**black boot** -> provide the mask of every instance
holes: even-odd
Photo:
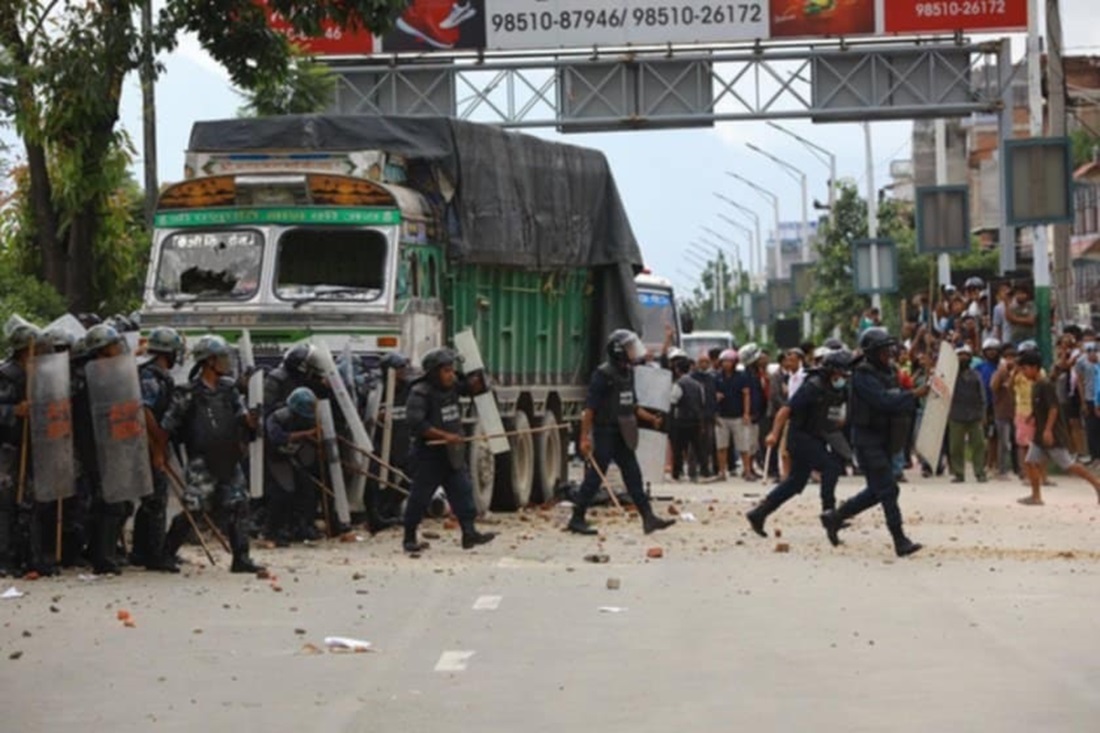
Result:
[[[764,498],[756,507],[746,513],[746,517],[749,522],[751,527],[756,534],[762,537],[767,537],[767,533],[765,529],[765,523],[768,516],[777,509],[777,504],[773,501],[770,495]]]
[[[115,557],[118,534],[118,522],[114,517],[101,515],[93,520],[91,534],[92,570],[95,575],[121,575],[121,568]]]
[[[250,559],[247,513],[239,510],[237,514],[230,522],[228,528],[228,538],[233,557],[230,573],[250,573],[254,574],[263,571],[264,567],[256,564]]]
[[[495,538],[496,534],[491,532],[483,533],[477,530],[473,520],[462,523],[462,540],[461,542],[463,549],[472,549],[477,546],[489,543]]]
[[[572,516],[567,526],[568,530],[573,533],[583,535],[598,535],[598,530],[588,524],[585,517],[586,511],[583,507],[574,506]]]
[[[418,540],[416,528],[412,528],[406,527],[405,530],[403,544],[403,549],[406,553],[415,554],[430,548],[429,542],[422,542]]]
[[[890,528],[896,553],[898,557],[906,557],[915,553],[922,549],[923,546],[910,540],[904,533],[901,527]]]
[[[837,510],[830,510],[820,514],[820,520],[826,532],[828,539],[832,546],[836,547],[843,543],[839,538],[839,533],[846,523]]]
[[[675,520],[669,519],[662,519],[656,516],[650,506],[646,506],[639,508],[643,521],[643,530],[645,534],[650,534],[656,531],[663,530],[675,524]]]

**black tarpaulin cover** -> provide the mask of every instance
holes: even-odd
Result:
[[[189,151],[198,153],[321,151],[336,152],[378,150],[431,164],[456,187],[448,218],[458,222],[448,243],[450,257],[462,262],[539,269],[585,266],[599,269],[597,306],[605,321],[599,331],[639,326],[633,276],[642,266],[642,257],[605,156],[598,151],[550,141],[479,124],[438,117],[307,115],[198,122],[193,126]]]

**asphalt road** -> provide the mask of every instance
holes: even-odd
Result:
[[[604,541],[563,535],[564,507],[499,518],[497,542],[470,554],[458,549],[456,533],[431,522],[424,528],[443,535],[419,561],[401,556],[397,531],[355,542],[254,553],[273,568],[274,581],[229,575],[223,568],[204,570],[193,547],[185,577],[129,572],[119,578],[89,581],[72,574],[55,580],[4,582],[27,595],[0,603],[0,730],[9,731],[552,731],[1029,731],[1096,731],[1100,720],[1100,508],[1091,489],[1062,478],[1043,508],[1018,507],[1019,484],[951,486],[942,481],[907,485],[903,499],[911,535],[928,547],[913,559],[894,559],[879,511],[859,517],[842,549],[829,548],[816,521],[813,487],[770,522],[783,536],[764,540],[750,534],[740,516],[761,487],[742,484],[657,486],[655,493],[676,495],[681,521],[668,532],[644,538],[638,522],[601,515]],[[369,653],[333,653],[324,644],[330,634],[371,641]],[[608,565],[583,561],[593,551],[610,555]],[[663,559],[646,559],[648,548],[661,546]],[[859,487],[849,478],[841,495]],[[118,619],[128,611],[132,628]]]

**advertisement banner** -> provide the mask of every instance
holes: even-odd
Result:
[[[876,32],[875,0],[771,0],[770,38],[780,38],[869,35]]]
[[[351,30],[343,29],[331,23],[324,24],[323,35],[319,37],[308,37],[296,32],[280,14],[269,10],[268,15],[271,29],[286,36],[291,42],[310,55],[321,56],[357,56],[368,55],[375,52],[373,34],[366,29]]]
[[[1026,31],[1028,22],[1027,0],[889,0],[885,5],[884,29],[886,33],[902,34],[965,31]]]

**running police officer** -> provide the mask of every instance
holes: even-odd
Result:
[[[859,465],[867,480],[867,487],[841,505],[839,509],[824,512],[820,519],[833,546],[840,544],[839,533],[847,520],[880,503],[898,556],[904,557],[920,550],[922,545],[913,542],[904,534],[902,516],[898,501],[899,489],[893,470],[892,458],[908,441],[909,425],[916,408],[916,400],[929,392],[927,385],[914,392],[899,389],[894,353],[898,343],[883,327],[871,327],[859,338],[863,359],[853,373],[850,417],[853,427],[853,443]]]
[[[226,528],[233,557],[231,573],[252,573],[261,570],[250,558],[248,529],[249,491],[241,463],[244,456],[244,443],[248,442],[258,427],[258,416],[247,411],[231,376],[230,349],[223,337],[208,334],[199,339],[193,350],[194,365],[189,384],[179,390],[162,423],[165,432],[185,444],[188,458],[186,503],[191,511],[205,511],[208,503],[219,518],[218,524]],[[173,520],[167,534],[164,556],[173,559],[191,531],[189,525],[182,511]]]
[[[461,527],[463,549],[470,549],[489,542],[495,537],[495,533],[481,533],[475,528],[476,509],[471,482],[466,470],[466,450],[459,399],[461,393],[456,371],[457,355],[451,349],[441,348],[430,351],[422,360],[424,375],[412,385],[406,408],[407,419],[413,442],[410,464],[413,470],[411,487],[404,518],[405,532],[403,546],[406,552],[415,553],[427,548],[427,544],[418,541],[417,529],[438,486],[442,486]],[[477,391],[485,387],[478,377],[477,383],[464,384],[461,391]],[[440,441],[445,445],[429,445]]]
[[[823,512],[836,508],[835,492],[841,469],[840,459],[828,451],[827,435],[834,430],[842,408],[848,400],[847,381],[855,358],[849,351],[832,351],[824,356],[820,367],[811,370],[791,399],[778,413],[773,427],[766,440],[768,446],[773,449],[778,443],[785,423],[790,425],[787,443],[792,462],[790,475],[777,486],[754,508],[746,516],[753,530],[762,537],[768,537],[764,527],[767,517],[796,495],[801,494],[815,470],[821,473],[821,499]]]
[[[275,542],[277,547],[287,547],[294,538],[293,530],[296,520],[295,507],[301,505],[300,497],[303,493],[312,498],[316,490],[315,481],[319,481],[317,410],[317,397],[308,387],[299,387],[290,394],[285,405],[269,415],[265,422],[265,439],[270,450],[267,467],[270,474],[271,488],[268,496],[267,517],[267,537]]]
[[[643,479],[635,453],[638,443],[638,419],[659,429],[661,419],[638,405],[634,388],[633,366],[643,358],[645,350],[640,338],[632,331],[620,329],[611,334],[607,343],[608,360],[597,368],[591,379],[582,420],[579,443],[580,452],[589,460],[584,480],[578,492],[572,517],[567,528],[576,534],[591,535],[598,533],[585,519],[586,512],[601,485],[601,473],[605,476],[612,460],[618,466],[630,495],[642,518],[644,532],[648,533],[666,528],[675,522],[655,517],[643,487]]]
[[[380,359],[381,375],[379,388],[383,390],[382,404],[377,416],[374,445],[382,447],[387,420],[390,427],[390,448],[388,462],[408,475],[410,434],[406,408],[411,388],[408,359],[398,352],[389,352]],[[366,504],[368,527],[372,534],[399,524],[401,496],[396,491],[381,484],[373,478],[367,484]],[[393,405],[386,405],[384,395],[391,372],[394,376]],[[389,481],[396,482],[397,476],[374,463],[370,472],[374,477],[387,473]]]
[[[30,418],[30,406],[27,381],[28,366],[44,336],[35,326],[23,323],[13,329],[7,340],[12,350],[11,357],[0,365],[0,577],[19,574],[24,569],[51,576],[56,570],[45,556],[42,539],[42,522],[48,518],[41,515],[33,497],[33,478],[31,474],[30,446],[23,443],[30,437],[25,425]]]
[[[171,328],[160,327],[153,330],[147,340],[146,353],[152,357],[140,367],[139,374],[147,428],[151,446],[167,446],[167,439],[161,426],[165,416],[173,401],[175,384],[171,371],[184,354],[184,342],[178,332]],[[168,490],[168,478],[163,470],[153,466],[153,493],[141,499],[134,521],[131,564],[151,570],[173,573],[180,571],[173,555],[163,556],[166,535]]]

